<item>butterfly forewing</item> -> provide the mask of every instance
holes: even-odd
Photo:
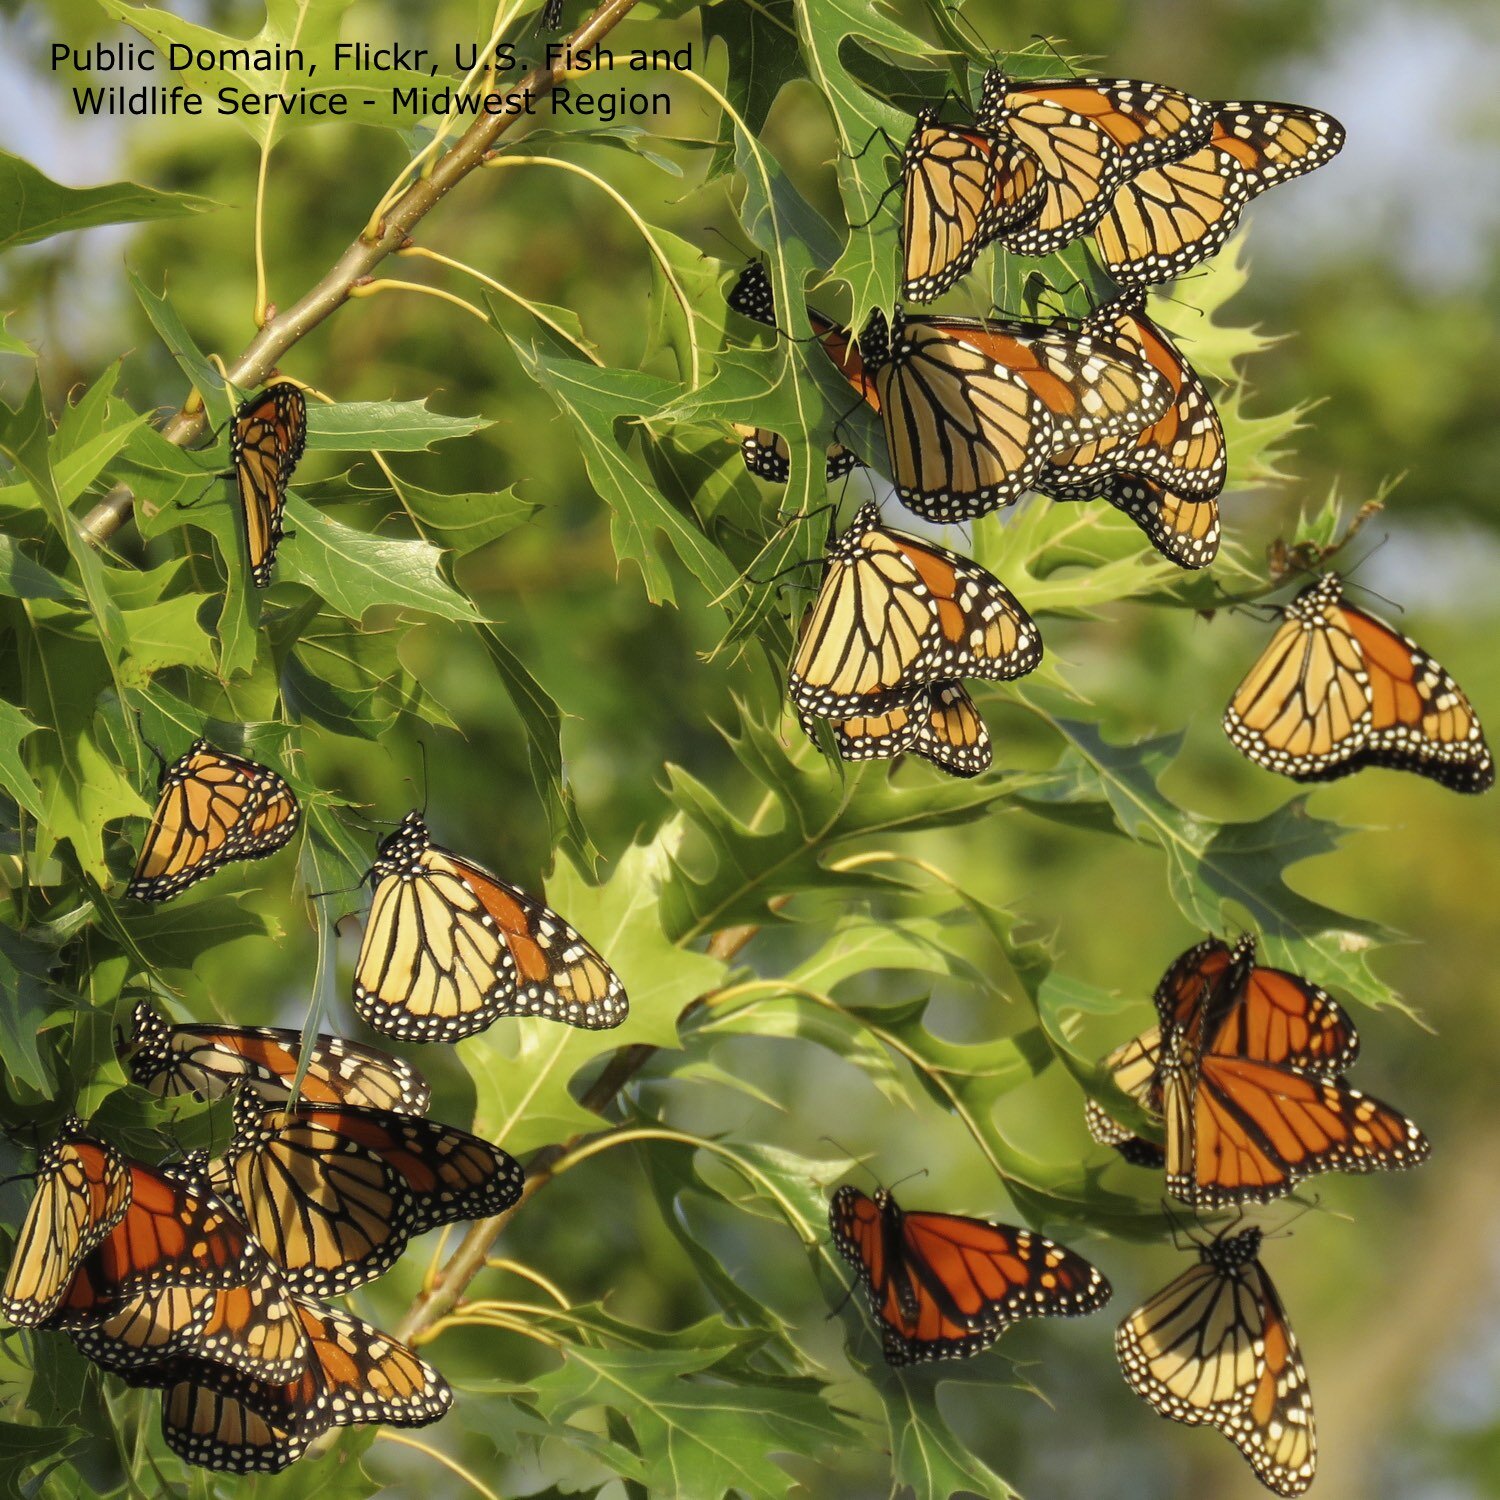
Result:
[[[912,300],[929,301],[956,283],[972,266],[979,253],[1002,230],[1024,222],[1039,211],[1046,190],[1035,158],[1019,144],[1008,142],[980,127],[953,127],[938,123],[934,109],[921,111],[905,150],[902,165],[904,196],[903,244],[905,257],[903,295]]]
[[[19,1229],[0,1299],[0,1309],[10,1321],[22,1326],[38,1327],[58,1308],[82,1262],[126,1215],[134,1182],[128,1164],[112,1147],[87,1135],[79,1121],[69,1117],[53,1142],[41,1154],[36,1175],[36,1192]]]

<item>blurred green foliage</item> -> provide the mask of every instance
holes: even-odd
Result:
[[[781,679],[800,595],[735,583],[820,551],[823,525],[783,521],[825,503],[816,455],[843,403],[805,350],[734,319],[719,292],[746,253],[767,255],[794,335],[804,288],[840,317],[893,297],[895,214],[872,214],[893,166],[873,129],[902,138],[913,107],[1005,53],[1040,67],[1042,30],[1067,54],[1218,97],[1290,97],[1400,120],[1440,163],[1461,144],[1400,102],[1404,43],[1495,46],[1484,8],[1287,0],[974,0],[967,59],[937,1],[641,4],[614,37],[620,47],[684,46],[751,131],[736,130],[710,90],[666,74],[670,116],[608,128],[544,121],[504,142],[524,164],[474,175],[421,225],[419,242],[508,288],[412,255],[382,270],[471,300],[489,326],[438,300],[391,290],[341,309],[281,362],[338,404],[316,412],[276,586],[262,599],[243,588],[233,512],[216,497],[184,512],[224,452],[178,453],[148,424],[254,334],[256,139],[230,121],[79,122],[45,44],[125,37],[94,0],[47,0],[3,21],[22,155],[57,183],[138,182],[192,199],[191,216],[43,240],[0,261],[4,447],[0,784],[4,790],[0,1121],[19,1140],[76,1104],[140,1152],[223,1128],[214,1112],[179,1120],[122,1082],[110,1030],[145,982],[195,1016],[347,1029],[355,896],[331,904],[321,936],[338,969],[320,994],[310,892],[355,886],[372,846],[352,825],[427,801],[436,834],[557,904],[620,968],[634,1005],[621,1033],[576,1034],[517,1024],[415,1058],[436,1084],[435,1116],[483,1129],[518,1152],[573,1141],[562,1170],[517,1214],[463,1309],[423,1347],[459,1389],[456,1411],[410,1446],[358,1431],[276,1481],[217,1481],[176,1465],[155,1436],[155,1400],[98,1379],[58,1335],[4,1335],[0,1481],[9,1493],[669,1495],[1180,1495],[1261,1493],[1224,1443],[1158,1422],[1118,1380],[1109,1322],[1177,1271],[1152,1180],[1089,1144],[1080,1115],[1091,1060],[1141,1024],[1159,971],[1207,926],[1255,921],[1272,947],[1368,1010],[1360,1082],[1406,1106],[1437,1143],[1433,1164],[1411,1180],[1326,1181],[1315,1212],[1265,1251],[1307,1356],[1321,1431],[1320,1497],[1489,1495],[1500,1482],[1500,1364],[1492,1321],[1495,1131],[1488,1061],[1500,1045],[1500,996],[1488,945],[1500,848],[1492,809],[1383,772],[1300,796],[1240,760],[1218,730],[1218,710],[1265,632],[1160,561],[1113,511],[1031,501],[959,542],[1001,573],[1043,623],[1048,662],[1021,690],[986,689],[998,769],[968,785],[915,766],[830,767],[781,710]],[[1497,234],[1469,216],[1464,277],[1436,276],[1392,235],[1350,236],[1310,207],[1323,194],[1387,193],[1378,223],[1405,213],[1375,138],[1354,131],[1341,161],[1254,210],[1242,243],[1155,306],[1195,363],[1221,382],[1234,464],[1218,578],[1234,593],[1263,584],[1266,543],[1330,531],[1329,494],[1353,507],[1408,470],[1366,541],[1393,536],[1363,575],[1414,608],[1408,625],[1484,706],[1500,697],[1500,670],[1477,649],[1494,618],[1495,507],[1489,489]],[[858,1158],[915,1202],[1039,1224],[1102,1264],[1118,1295],[1098,1318],[1020,1328],[974,1363],[892,1374],[869,1332],[825,1236],[826,1194]],[[174,751],[205,724],[286,770],[310,814],[302,854],[230,871],[158,913],[118,903],[156,777],[145,739]],[[410,121],[279,131],[269,165],[265,245],[270,301],[286,307],[326,273],[425,135]],[[311,3],[318,35],[448,43],[488,32],[489,6]],[[800,477],[778,496],[742,473],[729,422],[784,430]],[[396,1328],[452,1236],[355,1297],[360,1314]],[[102,557],[66,523],[118,480],[144,502]],[[577,1102],[618,1045],[658,1049],[600,1120]],[[952,304],[976,312],[1015,293],[1019,269],[996,263]],[[194,7],[194,22],[243,38],[264,19],[236,1]],[[17,1223],[28,1190],[10,1186],[3,1221]],[[1494,150],[1494,117],[1467,123]]]

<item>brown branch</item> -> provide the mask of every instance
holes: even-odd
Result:
[[[348,300],[352,287],[407,241],[414,227],[464,178],[481,165],[493,144],[521,114],[482,114],[438,161],[430,174],[412,183],[384,215],[375,239],[356,238],[326,275],[296,302],[267,321],[228,371],[230,380],[239,387],[259,387],[289,350]],[[127,486],[117,485],[80,522],[83,536],[95,546],[105,543],[129,518],[135,500]],[[605,0],[567,40],[566,46],[582,50],[591,47],[618,25],[638,0]],[[161,430],[169,443],[188,446],[204,432],[207,418],[201,407],[190,410],[184,405]],[[504,98],[519,101],[528,89],[535,96],[552,87],[566,72],[565,52],[554,66],[538,66],[506,91]]]
[[[483,1269],[492,1246],[510,1219],[553,1176],[559,1162],[587,1136],[580,1134],[566,1141],[541,1147],[525,1162],[526,1182],[521,1200],[504,1213],[472,1224],[432,1285],[420,1295],[396,1331],[396,1338],[408,1343],[455,1309],[473,1278]],[[600,1115],[660,1049],[652,1044],[632,1044],[619,1048],[580,1101],[583,1107]],[[759,929],[749,925],[722,930],[709,941],[707,953],[727,963],[734,959]],[[696,998],[681,1012],[679,1023],[707,1003],[707,995]]]

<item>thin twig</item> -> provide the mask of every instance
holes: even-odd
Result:
[[[460,182],[483,163],[495,140],[520,117],[520,101],[528,89],[536,97],[546,92],[562,77],[569,52],[562,49],[554,66],[539,65],[505,92],[504,98],[515,102],[518,113],[483,113],[433,167],[432,173],[413,182],[386,212],[372,237],[357,237],[326,275],[297,301],[266,322],[229,369],[229,377],[238,388],[258,388],[275,368],[279,359],[348,300],[352,288],[408,240],[414,228]],[[93,545],[103,545],[131,515],[135,498],[127,486],[117,485],[80,522],[83,537]],[[638,0],[604,0],[565,44],[572,49],[587,50],[605,36],[633,9]],[[202,410],[190,411],[185,406],[166,423],[161,435],[178,446],[189,446],[205,432],[206,419]]]
[[[396,1338],[409,1343],[454,1310],[471,1281],[488,1262],[491,1249],[512,1214],[552,1178],[560,1164],[583,1138],[579,1136],[539,1148],[526,1162],[526,1183],[521,1200],[503,1214],[474,1223],[431,1286],[422,1291],[396,1332]],[[584,1108],[600,1115],[659,1049],[651,1044],[633,1044],[619,1048],[579,1102]],[[759,929],[749,925],[726,929],[714,935],[708,945],[708,954],[725,962],[733,960]],[[699,997],[684,1010],[684,1016],[707,1002],[708,996]]]

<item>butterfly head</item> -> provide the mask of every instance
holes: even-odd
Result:
[[[976,123],[992,128],[1003,110],[1005,96],[1010,90],[1010,79],[1002,68],[991,68],[986,71],[982,86],[980,100],[976,113]]]
[[[129,1049],[132,1074],[153,1074],[170,1056],[172,1026],[147,1002],[143,1000],[137,1003],[132,1013],[132,1033],[123,1045]]]
[[[395,830],[380,842],[372,871],[373,875],[404,874],[413,873],[420,868],[421,858],[431,844],[430,834],[423,815],[415,810],[405,816]]]
[[[775,325],[775,304],[772,286],[764,265],[758,261],[751,261],[742,271],[727,296],[728,305],[733,310],[754,321],[771,326]]]
[[[884,313],[878,308],[872,311],[858,340],[859,354],[867,369],[871,371],[878,369],[890,360],[892,347],[899,342],[904,324],[904,315],[898,310],[889,321]]]
[[[1221,1271],[1230,1272],[1253,1261],[1258,1255],[1264,1233],[1257,1227],[1252,1226],[1236,1233],[1224,1232],[1200,1247],[1200,1255],[1203,1261],[1214,1266]]]

